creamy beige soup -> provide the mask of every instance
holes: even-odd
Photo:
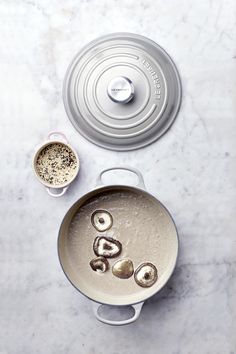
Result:
[[[93,197],[81,207],[71,220],[67,236],[61,243],[66,263],[65,267],[69,273],[70,280],[86,294],[93,298],[103,299],[105,301],[122,302],[123,297],[133,294],[135,303],[140,293],[152,295],[158,287],[161,287],[172,270],[174,266],[177,253],[177,236],[175,227],[168,213],[160,204],[156,203],[153,199],[146,196],[123,190],[124,191],[108,192],[97,197]],[[112,267],[117,260],[126,258],[132,261],[135,270],[142,262],[151,262],[156,266],[158,273],[158,281],[151,287],[146,289],[139,286],[135,281],[133,276],[128,279],[120,279],[112,274]],[[108,259],[109,265],[109,270],[104,273],[95,272],[90,266],[90,262],[95,256],[93,249],[93,245],[94,239],[99,235],[113,238],[122,242],[122,251],[120,255],[114,258]],[[95,210],[105,209],[113,216],[113,223],[112,227],[104,232],[98,232],[91,222],[91,217]]]

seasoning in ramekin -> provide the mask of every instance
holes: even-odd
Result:
[[[77,172],[78,162],[76,157],[74,153],[70,148],[70,147],[62,143],[54,142],[44,147],[40,152],[37,158],[35,167],[38,175],[44,181],[52,186],[63,185],[71,181],[75,176]]]

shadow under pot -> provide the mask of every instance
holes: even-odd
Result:
[[[33,169],[38,180],[45,186],[47,191],[50,196],[57,197],[64,195],[67,190],[69,186],[74,180],[77,176],[79,171],[80,165],[78,156],[76,152],[73,147],[69,144],[66,137],[63,133],[59,132],[53,132],[48,135],[47,140],[37,149],[33,159]]]

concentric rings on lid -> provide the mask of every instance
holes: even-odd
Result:
[[[66,111],[75,128],[86,138],[97,145],[114,150],[131,150],[145,146],[156,140],[168,130],[177,115],[181,101],[181,83],[176,67],[167,53],[154,42],[142,36],[128,33],[117,33],[104,36],[90,43],[78,53],[68,68],[64,81],[63,96]]]

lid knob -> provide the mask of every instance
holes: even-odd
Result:
[[[117,103],[119,103],[124,104],[129,102],[134,96],[134,87],[132,82],[129,78],[121,76],[120,76],[113,78],[109,83],[107,89],[107,93],[111,100]]]

